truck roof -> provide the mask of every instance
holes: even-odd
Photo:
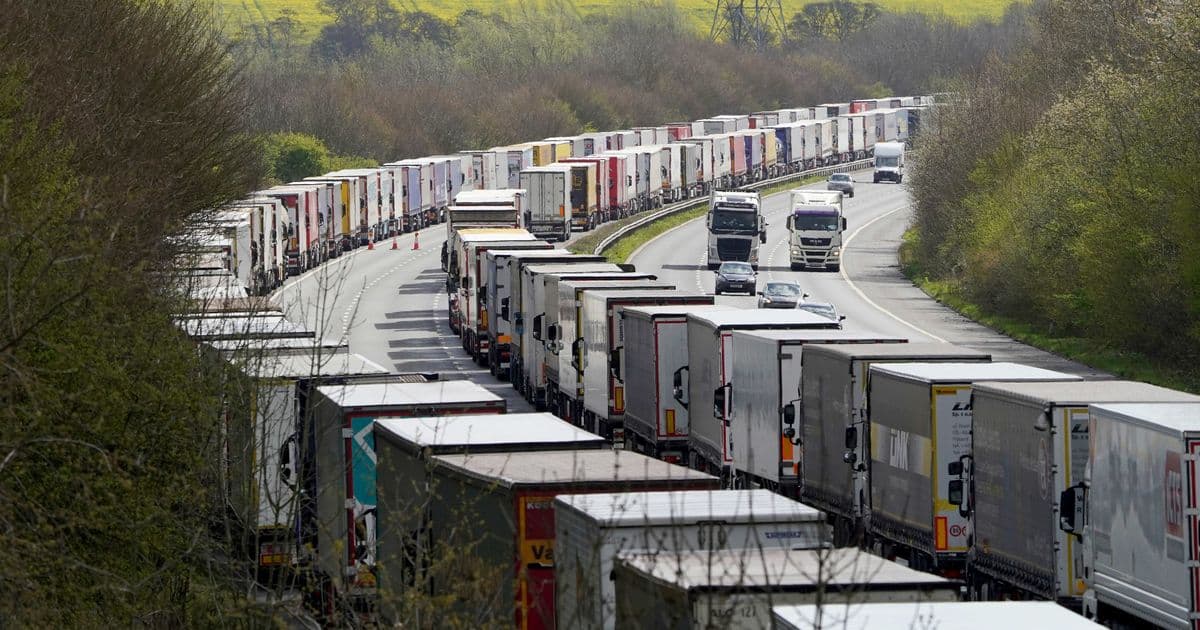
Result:
[[[1080,406],[1097,403],[1176,402],[1191,402],[1200,403],[1200,396],[1136,381],[1109,380],[1104,381],[1052,382],[980,382],[974,384],[974,392],[1020,399],[1039,405]]]
[[[719,521],[730,523],[820,522],[826,518],[822,511],[765,489],[751,490],[690,490],[558,495],[557,501],[588,516],[606,526],[626,526],[692,524],[703,521]]]
[[[534,235],[521,228],[509,228],[468,228],[459,230],[459,240],[465,243],[497,241],[533,241],[538,240]]]
[[[297,338],[277,338],[246,340],[242,339],[220,339],[205,342],[215,350],[225,352],[245,352],[249,353],[258,352],[311,351],[322,349],[329,351],[342,350],[348,350],[348,343],[335,339],[319,338],[315,337]]]
[[[878,359],[888,359],[900,357],[911,357],[915,360],[926,359],[951,359],[955,358],[991,360],[991,354],[946,343],[934,342],[921,342],[902,344],[878,344],[826,345],[811,351],[841,356],[848,360],[857,359],[865,360]]]
[[[940,630],[1010,630],[1014,628],[1053,628],[1057,630],[1098,629],[1102,626],[1053,601],[1009,601],[927,602],[867,603],[838,604],[836,611],[837,627],[843,630],[906,630],[915,626],[936,628]],[[780,628],[795,629],[813,627],[814,621],[822,612],[816,604],[800,605],[781,605],[773,607],[773,615]],[[827,604],[823,612],[826,618],[831,615]]]
[[[728,306],[712,304],[681,304],[676,305],[630,306],[623,309],[625,313],[653,319],[660,317],[674,317],[685,316],[690,313],[696,312],[698,313],[713,310],[728,310]]]
[[[760,327],[805,326],[815,328],[841,328],[839,323],[824,317],[802,310],[746,309],[730,308],[721,310],[701,311],[689,315],[689,319],[703,323],[710,327],[719,329]]]
[[[523,189],[519,188],[507,188],[503,189],[482,189],[466,191],[462,191],[456,194],[454,199],[455,203],[469,202],[463,205],[470,205],[470,202],[483,202],[495,200],[512,200],[519,195],[527,192]]]
[[[420,447],[456,446],[465,447],[511,444],[550,445],[563,443],[584,445],[605,443],[603,438],[573,425],[549,413],[521,413],[517,414],[490,414],[381,419],[375,425],[376,435],[393,442],[400,442]]]
[[[488,390],[472,382],[462,380],[425,383],[369,383],[322,386],[317,389],[325,396],[343,408],[375,407],[386,406],[411,406],[434,405],[450,403],[490,403],[503,402],[502,398]]]
[[[618,272],[622,271],[618,266],[612,263],[598,262],[585,258],[577,262],[569,261],[557,261],[552,263],[527,265],[523,268],[525,272],[531,274],[560,273],[567,272]]]
[[[717,551],[690,551],[677,554],[650,554],[635,551],[618,553],[617,563],[646,575],[653,581],[686,589],[742,588],[760,590],[766,587],[773,591],[806,591],[823,586],[850,586],[856,584],[867,584],[877,589],[912,587],[957,589],[956,583],[932,574],[920,572],[861,550],[849,547],[823,550],[791,550],[780,548],[746,549],[729,549]],[[838,604],[839,619],[845,604]],[[909,621],[914,620],[910,611]]]
[[[984,381],[1034,380],[1049,381],[1082,380],[1079,376],[1011,362],[979,363],[965,363],[953,362],[937,363],[907,362],[875,365],[871,367],[871,371],[879,371],[910,380],[937,383],[962,383]]]
[[[836,206],[821,204],[811,204],[807,203],[797,206],[792,207],[791,214],[795,215],[814,214],[819,214],[823,215],[830,214],[838,214],[839,210]]]
[[[1147,403],[1109,403],[1090,405],[1093,413],[1118,418],[1124,421],[1173,431],[1184,432],[1200,431],[1200,403],[1184,402],[1149,402]]]
[[[668,287],[660,288],[655,288],[628,290],[604,290],[610,287],[598,287],[599,290],[588,290],[587,294],[592,297],[603,300],[619,300],[665,298],[684,300],[694,300],[707,299],[710,304],[713,299],[711,295],[698,293],[691,293]]]
[[[571,251],[563,249],[543,249],[539,250],[521,249],[505,249],[503,247],[496,249],[490,249],[486,251],[486,257],[491,258],[502,256],[510,256],[527,254],[532,253],[543,254],[546,256],[557,256],[570,255]]]
[[[564,451],[535,451],[516,453],[459,454],[434,457],[438,465],[448,467],[477,480],[510,488],[520,485],[549,485],[585,483],[608,484],[636,481],[685,482],[694,483],[712,481],[714,489],[720,480],[710,475],[625,450],[568,450]]]
[[[792,341],[803,343],[807,341],[820,340],[840,341],[845,340],[870,340],[877,343],[893,343],[900,344],[907,343],[907,338],[866,331],[833,329],[819,329],[777,330],[756,330],[738,331],[734,333],[735,337],[749,337],[773,340],[786,343]]]
[[[596,277],[598,274],[583,278],[572,278],[564,275],[560,280],[560,287],[589,290],[609,288],[650,289],[657,290],[673,290],[674,285],[653,278],[639,277],[645,274],[630,274],[624,278],[621,274],[604,277]]]
[[[188,336],[197,339],[233,339],[259,337],[270,337],[315,338],[316,333],[299,324],[287,320],[279,314],[272,316],[184,318],[178,319],[177,324]]]
[[[360,355],[348,353],[327,353],[318,357],[310,353],[293,353],[254,355],[239,358],[234,361],[244,373],[257,378],[301,379],[309,377],[324,376],[387,375],[389,370]]]

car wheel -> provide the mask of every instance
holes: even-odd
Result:
[[[855,195],[853,191],[852,190],[849,194],[849,195],[852,199]]]
[[[715,296],[716,295],[720,295],[722,294],[722,290],[718,287],[716,287],[714,291]]]

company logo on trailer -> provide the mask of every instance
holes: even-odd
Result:
[[[1164,493],[1167,536],[1182,538],[1183,532],[1183,489],[1181,459],[1180,454],[1176,452],[1167,452],[1165,464],[1165,480]]]

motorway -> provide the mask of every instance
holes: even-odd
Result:
[[[293,321],[301,322],[329,338],[347,338],[351,350],[396,372],[437,372],[448,378],[466,378],[504,397],[513,413],[533,410],[506,382],[501,382],[468,359],[446,324],[445,274],[440,270],[440,249],[445,237],[445,225],[436,225],[420,232],[420,249],[413,250],[413,234],[399,236],[395,251],[390,240],[376,245],[374,250],[362,248],[287,282],[273,297]],[[1014,361],[1095,378],[1112,378],[1089,367],[1017,342],[961,316],[934,301],[910,283],[900,274],[895,254],[909,217],[909,198],[903,185],[870,183],[870,171],[858,171],[855,197],[845,199],[849,239],[841,272],[789,271],[785,220],[787,193],[768,196],[765,205],[769,233],[759,272],[759,285],[771,279],[795,279],[813,299],[833,302],[846,316],[845,328],[906,337],[913,341],[941,340],[991,353],[995,360]],[[705,265],[706,232],[702,218],[664,233],[635,252],[631,260],[639,270],[655,273],[684,290],[713,291],[713,274]],[[717,303],[754,308],[757,300],[752,296],[721,295]]]

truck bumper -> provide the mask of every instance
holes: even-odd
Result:
[[[823,268],[833,265],[840,265],[840,248],[831,248],[820,249],[801,247],[792,247],[789,251],[789,258],[792,265],[819,268]]]

